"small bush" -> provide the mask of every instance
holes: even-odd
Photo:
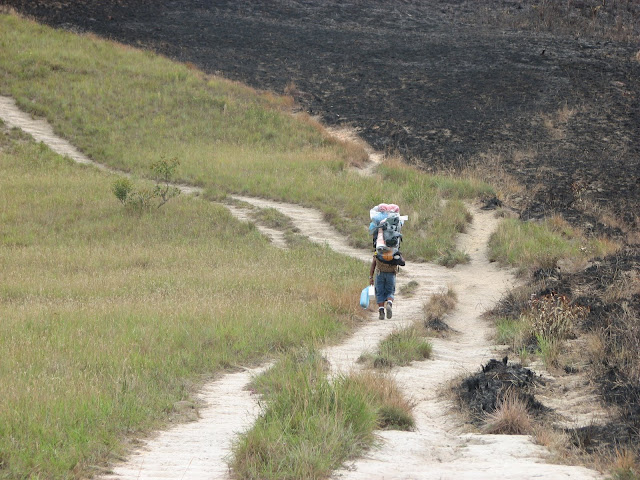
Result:
[[[129,194],[132,190],[133,186],[130,180],[126,178],[118,178],[112,185],[112,191],[116,198],[124,205],[126,204]]]
[[[166,203],[172,198],[180,194],[180,190],[176,187],[171,185],[175,172],[180,162],[175,158],[170,160],[162,159],[151,164],[150,169],[156,180],[156,184],[153,195],[158,201],[157,207],[159,208]]]
[[[131,181],[126,178],[121,178],[115,181],[112,185],[112,192],[128,211],[139,214],[149,210],[155,205],[158,209],[170,200],[180,194],[180,189],[170,183],[172,179],[179,162],[175,159],[168,161],[163,159],[153,163],[150,167],[151,172],[155,179],[156,183],[153,189],[142,187],[136,189]]]
[[[130,212],[140,214],[150,210],[152,206],[152,200],[154,196],[153,190],[146,188],[139,188],[139,189],[130,191],[126,198],[126,200],[124,204],[126,209]]]

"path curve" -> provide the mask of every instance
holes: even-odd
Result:
[[[514,282],[513,276],[487,261],[486,243],[497,222],[489,213],[474,210],[474,221],[467,234],[461,235],[460,246],[471,255],[471,263],[450,270],[430,264],[409,264],[399,275],[399,287],[412,279],[419,283],[418,291],[408,299],[399,295],[394,307],[394,321],[378,321],[373,318],[342,344],[323,350],[335,373],[359,368],[355,362],[363,350],[370,350],[398,325],[408,324],[422,315],[422,306],[431,294],[454,286],[459,299],[457,310],[448,320],[450,325],[462,333],[449,339],[434,339],[434,358],[394,370],[398,385],[415,401],[416,430],[412,432],[380,432],[382,445],[333,475],[334,479],[430,479],[435,478],[468,479],[601,478],[597,472],[585,468],[543,463],[547,450],[533,444],[529,436],[482,435],[463,433],[455,415],[447,414],[452,406],[442,393],[444,386],[458,374],[473,371],[494,355],[488,335],[491,330],[480,317]],[[258,400],[245,388],[250,379],[270,366],[227,374],[204,386],[198,397],[205,406],[199,410],[199,419],[194,422],[176,425],[157,434],[103,479],[229,479],[227,463],[231,443],[237,434],[249,427],[259,413]],[[291,218],[296,227],[313,241],[326,244],[336,251],[370,262],[370,253],[349,247],[342,239],[330,236],[331,230],[319,212],[305,207],[243,196],[235,198],[263,208],[275,208]],[[57,137],[45,121],[35,120],[18,109],[12,99],[0,96],[0,118],[10,126],[22,129],[60,154],[112,173],[122,173],[92,161],[63,139]],[[180,185],[183,193],[200,193],[201,189]]]
[[[515,277],[488,261],[487,243],[499,220],[491,213],[472,207],[473,221],[465,234],[460,235],[458,247],[469,254],[471,261],[465,265],[459,265],[450,271],[450,285],[457,294],[458,304],[455,311],[447,317],[447,324],[459,332],[446,339],[432,338],[434,356],[431,360],[413,363],[407,367],[396,369],[395,378],[402,391],[416,402],[414,410],[417,428],[413,432],[390,431],[380,432],[382,447],[370,451],[365,457],[354,461],[332,475],[332,479],[351,480],[506,479],[599,479],[599,473],[585,468],[545,463],[550,454],[546,449],[533,443],[530,436],[468,434],[456,415],[450,414],[455,407],[446,390],[450,382],[460,375],[474,373],[491,358],[502,357],[501,352],[493,349],[490,337],[493,330],[480,315],[498,301],[501,295],[514,285]],[[419,305],[410,305],[411,315],[419,314]],[[420,272],[422,264],[415,267]]]

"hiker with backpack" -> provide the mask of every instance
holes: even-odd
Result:
[[[386,318],[391,319],[392,317],[396,283],[396,277],[399,267],[406,265],[399,249],[402,236],[400,232],[403,223],[406,218],[399,215],[399,207],[394,204],[381,204],[370,210],[370,217],[372,221],[369,227],[369,231],[373,236],[374,253],[370,269],[369,284],[375,286],[376,301],[378,305],[379,319],[384,319],[386,309]]]
[[[392,319],[392,311],[396,282],[396,275],[398,271],[398,266],[384,263],[377,258],[377,254],[374,254],[370,270],[370,284],[375,286],[376,301],[378,305],[379,317],[380,321],[385,318],[385,306],[386,308],[386,318]],[[374,278],[376,272],[378,273]]]

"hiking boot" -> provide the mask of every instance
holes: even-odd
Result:
[[[385,311],[383,307],[380,307],[379,310],[379,319],[382,320],[385,318]]]
[[[390,301],[389,300],[386,304],[386,314],[388,319],[391,319],[392,317],[392,302]]]

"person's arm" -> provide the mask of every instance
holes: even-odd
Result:
[[[370,281],[370,285],[373,285],[374,283],[374,276],[376,264],[376,261],[375,256],[372,260],[371,266],[370,269],[370,275],[369,279]]]

